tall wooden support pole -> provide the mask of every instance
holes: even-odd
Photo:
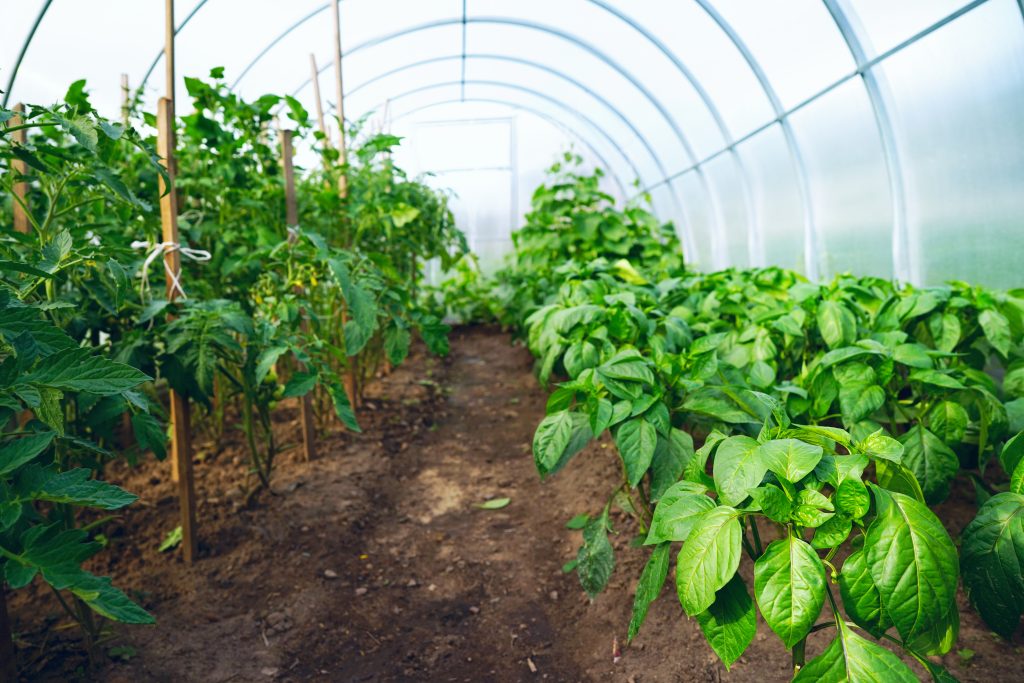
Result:
[[[315,54],[310,53],[311,75],[311,79],[315,104],[315,108],[320,131],[324,138],[323,143],[326,147],[331,145],[330,138],[325,119],[320,91],[319,72],[316,60]]]
[[[344,107],[344,95],[342,69],[340,8],[340,0],[331,0],[333,22],[334,44],[334,63],[336,94],[336,111],[339,124],[339,141],[338,145],[339,161],[343,168],[338,180],[340,196],[344,199],[348,197],[348,189],[347,176],[344,167],[347,162]],[[357,369],[354,365],[356,359],[353,358],[344,379],[345,389],[353,410],[357,408],[357,400],[358,393],[356,377]],[[343,324],[346,317],[343,310],[342,318]]]
[[[13,226],[15,231],[26,234],[31,232],[30,222],[24,207],[27,207],[28,184],[24,182],[16,182],[13,188],[15,199],[13,203]],[[19,103],[14,106],[15,115],[10,122],[12,126],[22,125],[23,121],[24,106]],[[11,163],[12,172],[24,176],[27,172],[27,166],[25,162],[19,159],[14,159]],[[27,140],[27,129],[22,129],[14,132],[14,142],[19,145],[24,145]]]
[[[128,126],[130,117],[131,107],[131,98],[128,74],[122,72],[120,82],[122,94],[122,121],[126,127]]]
[[[342,68],[340,9],[340,0],[331,0],[333,18],[334,38],[334,66],[336,82],[336,111],[339,124],[339,161],[344,167],[347,159],[345,128],[343,79]],[[348,197],[347,175],[343,172],[339,178],[339,191],[342,197]]]
[[[186,562],[190,564],[195,560],[197,552],[197,538],[195,532],[195,506],[194,479],[190,445],[189,410],[186,398],[171,389],[170,394],[170,416],[172,431],[172,469],[176,471],[181,517],[182,545]],[[161,98],[158,107],[158,153],[165,162],[170,183],[166,188],[162,179],[160,204],[163,242],[178,245],[180,239],[178,230],[176,193],[174,188],[173,137],[174,122],[173,103],[167,98]],[[181,277],[179,252],[175,249],[164,250],[164,256],[167,274],[167,300],[172,301],[181,295],[174,282]]]
[[[174,0],[165,0],[165,62],[166,96],[172,103],[176,102],[175,95],[175,61],[174,44],[175,34],[174,11]]]
[[[175,90],[176,79],[175,60],[175,21],[174,0],[165,0],[165,46],[164,50],[166,98],[170,100],[172,122],[175,115],[176,95]],[[176,142],[175,138],[176,132],[175,128],[172,124],[169,133],[169,139],[171,150],[176,149]],[[173,155],[168,158],[169,170],[177,172],[176,161]],[[175,203],[175,213],[178,207]]]
[[[13,639],[13,634],[6,606],[6,591],[3,580],[0,578],[0,683],[13,683],[17,680],[16,661],[16,654]]]
[[[293,132],[289,130],[280,130],[280,139],[282,154],[282,162],[285,187],[286,224],[290,228],[297,227],[299,223],[293,159]],[[315,433],[313,419],[312,395],[308,392],[301,397],[300,412],[300,419],[303,442],[304,456],[307,461],[312,460],[315,456]],[[308,322],[303,311],[301,324],[304,332],[308,327]],[[305,370],[304,366],[300,365],[300,370]],[[293,240],[290,234],[289,241]]]

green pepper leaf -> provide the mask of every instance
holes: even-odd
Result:
[[[737,573],[726,585],[717,592],[714,603],[705,611],[695,616],[701,629],[712,648],[722,661],[728,670],[749,646],[756,634],[757,625],[755,608],[742,577]]]
[[[660,595],[668,574],[671,544],[666,542],[655,547],[642,572],[636,589],[631,620],[628,629],[628,641],[632,641],[636,636],[646,617],[650,605]]]
[[[952,646],[958,626],[958,615],[955,601],[959,567],[956,549],[941,523],[925,505],[908,496],[872,486],[878,511],[877,516],[868,528],[864,548],[871,577],[878,589],[881,605],[908,646],[926,654],[943,654]]]
[[[768,468],[766,461],[759,451],[760,445],[756,440],[746,436],[733,436],[727,438],[720,443],[714,457],[713,466],[713,476],[721,501],[727,505],[736,505],[746,499],[750,491],[761,483]]]
[[[967,594],[987,624],[1003,637],[1009,640],[1019,625],[1021,615],[1024,611],[1024,575],[1020,569],[1024,564],[1024,495],[1013,492],[1004,492],[991,497],[980,509],[976,518],[968,525],[962,535],[961,565]]]
[[[804,541],[790,535],[785,538],[772,542],[755,562],[754,573],[754,592],[762,615],[767,623],[789,648],[806,637],[822,609],[825,599],[825,573],[824,566],[814,549]]]
[[[918,679],[907,665],[890,651],[860,636],[840,620],[838,624],[839,633],[821,654],[806,664],[798,673],[794,679],[794,683],[818,683],[822,682],[871,683],[884,681],[886,683],[917,683]]]
[[[729,506],[718,506],[702,514],[695,523],[686,542],[678,555],[676,580],[678,597],[688,615],[694,616],[708,609],[714,601],[716,592],[730,580],[737,570],[741,554],[741,530],[738,511]]]

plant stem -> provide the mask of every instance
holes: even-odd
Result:
[[[78,624],[82,627],[82,623],[79,616],[75,610],[73,610],[60,593],[60,592],[51,585],[47,584],[66,613]]]
[[[743,546],[748,555],[752,560],[756,561],[757,557],[758,557],[755,553],[754,549],[751,545],[746,535],[742,533],[741,538]]]
[[[794,675],[805,665],[805,657],[806,637],[793,646],[792,651],[792,663]]]
[[[762,543],[754,516],[749,518],[754,543],[754,547],[757,553],[757,557],[760,557],[763,553]]]

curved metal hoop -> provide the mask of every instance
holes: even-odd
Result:
[[[544,101],[556,107],[577,118],[598,133],[612,149],[622,156],[626,164],[637,179],[641,177],[638,170],[629,157],[621,149],[610,135],[585,114],[561,102],[556,98],[526,86],[498,81],[466,80],[466,85],[478,85],[502,88],[524,93]],[[463,81],[457,80],[452,81],[436,82],[410,89],[389,98],[391,103],[419,93],[445,87],[460,86]]]
[[[664,176],[666,172],[650,142],[642,132],[619,110],[609,101],[557,69],[526,59],[504,55],[492,54],[456,54],[452,55],[429,58],[401,66],[378,75],[361,83],[348,92],[346,96],[352,96],[362,89],[393,75],[424,65],[446,61],[463,60],[493,60],[524,65],[543,71],[568,82],[577,87],[606,108],[630,130],[651,157],[659,172]],[[625,158],[626,154],[617,144],[614,148]],[[469,83],[463,77],[462,82]]]
[[[577,141],[587,149],[609,174],[623,198],[627,197],[625,186],[616,172],[606,159],[583,135],[567,124],[548,114],[538,109],[508,100],[496,98],[460,97],[430,103],[412,108],[392,118],[393,122],[432,108],[451,104],[472,103],[482,103],[502,105],[531,114],[538,117]]]

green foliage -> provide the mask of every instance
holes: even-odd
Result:
[[[801,666],[805,639],[812,629],[835,628],[833,644],[799,672],[802,679],[913,680],[900,658],[853,631],[844,614],[875,639],[888,638],[940,678],[949,674],[923,657],[950,651],[960,625],[955,598],[961,563],[968,593],[985,619],[1004,635],[1014,632],[1024,608],[1024,589],[1010,571],[1024,555],[1024,537],[1015,531],[1024,483],[1024,440],[1019,399],[1024,304],[1018,293],[998,293],[958,282],[920,290],[877,278],[841,276],[819,286],[779,267],[694,274],[615,222],[603,220],[612,202],[598,190],[598,178],[568,173],[538,190],[527,226],[516,235],[516,256],[485,296],[486,310],[518,329],[537,361],[537,377],[554,388],[534,442],[534,459],[543,477],[554,473],[592,440],[611,434],[623,476],[607,500],[632,516],[653,552],[639,581],[628,635],[635,638],[665,579],[665,555],[677,546],[677,597],[728,667],[754,639],[757,608]],[[941,502],[963,470],[977,483],[995,459],[1009,476],[1011,492],[992,495],[965,534],[962,563],[947,532],[926,505]],[[744,553],[754,562],[753,598],[736,571]],[[777,540],[762,548],[758,526],[778,528]],[[661,248],[679,260],[678,245],[666,239]],[[844,563],[832,563],[842,547],[851,547]],[[993,367],[1005,372],[1002,386],[988,371]],[[826,604],[831,616],[816,624]]]
[[[56,591],[66,591],[82,605],[107,618],[128,623],[153,623],[153,618],[107,580],[82,569],[82,564],[102,548],[84,529],[76,528],[78,509],[88,507],[113,511],[134,503],[137,497],[118,487],[94,478],[90,469],[68,466],[70,454],[82,447],[102,450],[99,446],[60,432],[42,420],[34,417],[18,430],[17,417],[22,411],[39,410],[43,394],[51,391],[62,426],[65,412],[73,405],[129,392],[149,378],[137,370],[105,358],[89,348],[69,349],[73,341],[46,319],[40,307],[18,302],[6,291],[0,292],[0,318],[9,322],[0,332],[0,549],[0,574],[13,589],[25,587],[38,576]],[[83,612],[71,608],[71,616],[84,624],[90,621]]]
[[[248,102],[229,90],[221,67],[204,79],[185,78],[192,112],[176,121],[176,181],[183,293],[173,302],[163,299],[162,229],[155,209],[168,176],[154,151],[153,115],[129,112],[140,127],[105,120],[93,109],[84,80],[71,85],[63,103],[49,107],[29,106],[16,128],[12,112],[0,108],[0,224],[9,226],[16,201],[29,218],[30,235],[5,230],[0,238],[0,570],[12,586],[26,585],[35,575],[76,598],[66,604],[94,639],[99,632],[88,611],[139,624],[151,618],[103,579],[81,571],[81,562],[102,548],[81,526],[77,508],[120,509],[135,497],[102,481],[104,465],[120,456],[133,464],[146,452],[163,459],[168,451],[163,399],[169,387],[193,402],[192,428],[204,437],[219,439],[234,414],[250,454],[246,477],[256,476],[256,489],[269,487],[278,450],[272,413],[280,398],[309,397],[324,427],[332,413],[350,430],[359,431],[356,411],[365,386],[386,361],[397,364],[406,359],[417,332],[431,351],[446,352],[448,326],[418,302],[416,283],[427,260],[438,257],[447,268],[466,251],[465,239],[454,223],[446,195],[407,175],[390,160],[399,138],[350,130],[350,163],[340,164],[336,150],[324,149],[318,169],[298,169],[297,190],[301,225],[286,225],[285,190],[275,110],[286,111],[297,144],[312,136],[310,118],[295,98],[267,95]],[[18,182],[28,187],[23,204],[12,192]],[[189,249],[209,251],[210,259],[192,258]],[[16,132],[28,131],[27,142],[18,142]]]

